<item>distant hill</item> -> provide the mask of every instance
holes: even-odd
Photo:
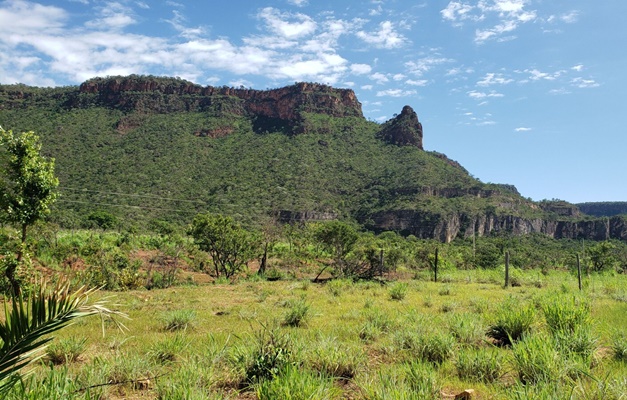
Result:
[[[381,125],[365,119],[354,91],[312,83],[298,83],[291,86],[263,91],[241,88],[201,86],[181,79],[146,76],[95,78],[76,87],[38,88],[19,85],[0,85],[0,126],[18,131],[34,130],[41,136],[46,154],[55,158],[61,194],[54,217],[65,225],[76,224],[96,209],[116,214],[126,224],[145,224],[156,218],[186,225],[197,212],[220,212],[251,223],[273,216],[286,222],[347,217],[374,231],[388,230],[446,241],[461,237],[501,232],[516,234],[542,232],[554,237],[627,238],[627,223],[620,216],[611,222],[584,218],[572,204],[535,203],[525,198],[511,185],[484,184],[470,175],[461,165],[440,153],[423,150],[423,128],[414,110],[406,105],[399,115]]]
[[[575,204],[583,213],[594,216],[599,217],[609,217],[623,214],[627,214],[627,202],[589,202],[585,203],[581,203]]]

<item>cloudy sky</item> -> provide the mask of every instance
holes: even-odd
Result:
[[[314,81],[355,90],[368,119],[383,122],[409,104],[415,109],[425,129],[424,148],[448,154],[484,182],[515,184],[523,195],[535,200],[557,198],[573,201],[627,201],[627,143],[624,119],[627,109],[624,93],[627,88],[627,33],[625,0],[456,0],[231,0],[225,1],[117,0],[66,0],[46,1],[0,0],[0,84],[22,83],[39,86],[75,85],[95,76],[142,74],[177,76],[202,85],[274,88],[300,81]]]

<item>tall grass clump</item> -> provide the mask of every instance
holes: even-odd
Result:
[[[389,295],[392,300],[400,301],[404,299],[406,297],[408,290],[408,284],[404,282],[397,282],[389,288]]]
[[[163,364],[170,362],[174,362],[190,344],[186,337],[180,334],[178,334],[172,337],[168,337],[152,345],[151,349],[149,353],[152,357],[160,363]]]
[[[546,300],[542,307],[548,329],[552,334],[563,333],[572,333],[584,326],[588,326],[591,322],[591,310],[589,302],[575,297],[568,299],[563,296],[554,296]]]
[[[512,346],[513,366],[521,383],[528,384],[548,383],[558,381],[561,377],[564,371],[564,367],[562,359],[556,348],[554,341],[552,337],[544,334],[537,334],[526,336]]]
[[[375,377],[369,376],[362,378],[363,381],[357,382],[361,389],[363,397],[370,400],[387,400],[391,399],[400,400],[433,400],[441,398],[440,390],[441,388],[437,378],[437,374],[432,365],[417,362],[403,364],[403,368],[397,368],[381,371]]]
[[[613,357],[616,361],[627,362],[627,333],[623,332],[616,332],[612,335],[611,348]]]
[[[359,368],[364,362],[365,357],[363,351],[359,348],[338,342],[336,338],[325,338],[309,348],[306,355],[306,362],[312,369],[330,377],[346,379],[351,379],[356,375]]]
[[[288,399],[293,400],[302,400],[317,399],[324,400],[339,399],[341,395],[341,390],[333,385],[333,380],[323,374],[305,370],[301,370],[293,365],[287,365],[274,379],[259,381],[255,386],[255,392],[258,399],[263,400]]]
[[[196,318],[196,312],[192,310],[176,310],[167,314],[162,320],[162,329],[166,331],[172,332],[179,331],[184,331],[188,329],[193,327],[194,322]]]
[[[478,346],[484,342],[485,327],[481,320],[472,314],[464,313],[459,314],[453,314],[448,324],[449,331],[459,344],[467,346]]]
[[[536,312],[534,307],[528,304],[521,304],[512,298],[510,298],[502,303],[496,311],[493,320],[488,329],[487,336],[493,339],[497,345],[504,346],[510,346],[515,342],[521,339],[526,334],[530,332],[535,319]]]
[[[294,327],[299,327],[305,324],[309,316],[310,306],[302,297],[301,299],[290,301],[288,305],[288,309],[285,313],[283,317],[283,324],[287,326]]]
[[[61,339],[53,343],[46,348],[46,360],[54,365],[58,365],[75,362],[79,360],[80,356],[84,353],[86,345],[86,338],[81,338],[71,337],[73,338]]]
[[[276,376],[285,368],[292,363],[293,345],[291,337],[276,326],[264,326],[258,331],[254,333],[253,340],[253,345],[252,352],[243,359],[244,364],[244,373],[246,382],[250,384],[254,384],[262,380],[272,379]]]
[[[451,356],[454,345],[454,338],[449,334],[438,332],[424,332],[400,331],[394,334],[393,341],[396,347],[410,359],[416,359],[437,365],[441,364]]]
[[[490,383],[497,381],[503,373],[505,362],[504,357],[495,348],[490,349],[467,349],[460,351],[455,362],[458,377],[461,379],[475,382]]]

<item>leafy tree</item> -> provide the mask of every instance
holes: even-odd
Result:
[[[208,252],[211,257],[216,277],[222,276],[229,278],[243,269],[247,262],[254,258],[258,252],[257,239],[255,235],[243,228],[230,217],[217,214],[199,214],[194,219],[188,233],[193,237],[195,242],[201,250]]]
[[[336,220],[321,224],[318,230],[315,234],[315,238],[326,247],[327,250],[333,254],[336,263],[341,267],[344,263],[346,257],[352,249],[357,241],[359,236],[355,228],[348,223]]]
[[[100,210],[92,212],[88,215],[87,220],[90,224],[98,227],[104,231],[110,229],[114,228],[118,223],[117,218],[113,215],[105,211]]]
[[[12,287],[14,294],[18,294],[20,290],[20,285],[15,275],[16,268],[21,264],[24,254],[28,228],[49,213],[49,208],[57,196],[55,190],[58,185],[58,180],[54,174],[54,159],[48,159],[40,155],[41,145],[38,137],[32,132],[25,132],[15,135],[11,130],[7,131],[0,128],[0,162],[2,166],[0,174],[0,207],[2,219],[19,227],[21,234],[21,245],[17,251],[15,262],[7,262],[5,274]]]
[[[615,266],[617,262],[617,258],[615,254],[616,246],[612,242],[608,241],[602,241],[604,242],[599,242],[592,246],[587,249],[587,252],[590,258],[592,265],[592,269],[597,272],[600,272],[605,270],[610,269]]]

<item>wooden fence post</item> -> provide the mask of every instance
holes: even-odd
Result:
[[[581,269],[580,258],[578,252],[576,256],[577,262],[578,281],[578,287],[581,292],[582,289],[582,284]]]
[[[508,288],[510,284],[509,279],[509,269],[510,255],[509,251],[506,251],[505,256],[505,288]]]
[[[434,270],[434,281],[437,282],[438,280],[438,248],[436,247],[435,251]]]

